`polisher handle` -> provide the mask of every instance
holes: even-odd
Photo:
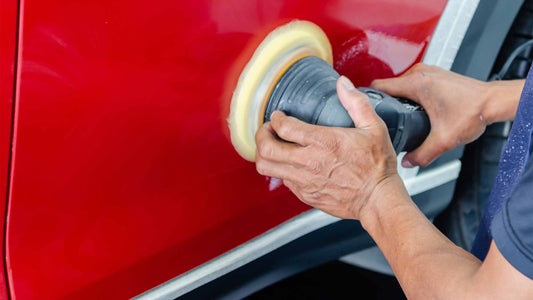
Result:
[[[424,109],[416,103],[407,99],[393,97],[375,89],[361,87],[357,89],[366,94],[379,117],[385,122],[394,148],[397,153],[405,151],[408,152],[417,148],[425,140],[429,133],[430,129],[430,121]],[[336,91],[325,103],[314,123],[317,125],[343,127],[355,127],[351,118],[340,102]]]
[[[430,121],[424,109],[419,105],[411,100],[400,98],[396,98],[388,95],[380,91],[369,88],[357,88],[362,92],[366,94],[370,100],[377,114],[383,119],[386,124],[394,147],[397,152],[405,151],[409,152],[417,148],[426,138],[430,130]]]
[[[353,121],[340,102],[336,90],[336,84],[339,74],[326,62],[316,57],[309,56],[301,59],[293,64],[281,77],[276,84],[268,100],[265,111],[264,122],[269,121],[271,113],[276,110],[280,110],[307,123],[324,126],[345,127],[354,127]],[[369,88],[357,88],[368,96],[376,112],[386,123],[392,143],[396,152],[411,151],[418,147],[426,138],[430,130],[430,123],[427,115],[421,106],[409,100],[392,97],[382,92]]]

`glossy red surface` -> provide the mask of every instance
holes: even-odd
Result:
[[[12,108],[14,87],[15,71],[16,38],[17,32],[16,28],[17,22],[17,0],[0,0],[0,232],[4,233],[5,219],[6,213],[5,211],[6,205],[9,168],[9,159],[12,119]],[[6,279],[5,274],[4,261],[0,269],[0,299],[7,299]],[[4,239],[2,239],[2,250],[4,247]]]
[[[182,1],[95,0],[91,1],[34,0],[23,2],[21,73],[16,109],[15,152],[11,185],[7,247],[11,292],[16,298],[116,299],[134,296],[209,260],[309,209],[283,188],[270,187],[269,180],[257,174],[254,165],[241,159],[231,145],[226,122],[230,96],[240,71],[262,38],[275,27],[296,18],[313,21],[325,30],[333,43],[337,68],[361,85],[366,85],[374,78],[399,74],[420,59],[445,4],[446,0],[330,0],[274,1],[270,0]]]

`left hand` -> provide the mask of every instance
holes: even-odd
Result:
[[[256,158],[257,171],[263,175],[280,178],[287,187],[302,201],[331,215],[346,219],[360,219],[364,209],[384,185],[401,183],[401,180],[390,180],[399,178],[396,167],[396,155],[390,140],[386,126],[375,112],[366,95],[356,90],[352,83],[344,76],[337,81],[337,91],[340,100],[354,122],[356,128],[342,128],[311,125],[278,111],[273,113],[270,122],[263,125],[256,134],[257,153]],[[276,133],[283,141],[276,140]]]

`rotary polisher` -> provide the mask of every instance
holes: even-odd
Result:
[[[272,112],[279,110],[308,123],[323,126],[354,127],[354,123],[342,105],[336,93],[336,81],[340,76],[332,67],[332,51],[327,35],[316,25],[307,21],[294,21],[273,30],[259,46],[241,74],[232,98],[230,114],[228,121],[233,145],[241,157],[254,162],[256,149],[255,134],[262,124],[269,121]],[[366,94],[377,113],[385,122],[393,145],[396,152],[411,151],[420,145],[430,132],[430,122],[423,108],[410,100],[392,97],[382,92],[369,88],[361,88],[357,89]]]

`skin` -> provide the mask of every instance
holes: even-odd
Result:
[[[374,81],[371,87],[392,95],[409,98],[423,106],[431,121],[431,131],[427,139],[419,148],[405,156],[401,164],[405,167],[421,166],[425,167],[441,154],[461,145],[471,142],[478,138],[489,124],[513,119],[525,80],[484,82],[446,71],[438,67],[421,64],[417,64],[401,76],[396,78]]]
[[[342,218],[360,220],[363,226],[376,242],[389,262],[408,298],[419,299],[533,299],[533,282],[507,262],[493,242],[486,259],[482,262],[450,241],[427,219],[410,198],[396,169],[396,157],[384,123],[375,113],[365,94],[358,92],[347,78],[341,77],[337,83],[337,92],[342,103],[354,121],[356,128],[336,128],[310,125],[276,111],[272,114],[271,123],[267,123],[255,134],[258,149],[256,167],[260,174],[279,178],[302,201],[331,215]],[[408,165],[425,165],[447,150],[476,139],[489,123],[513,118],[524,82],[484,83],[433,67],[418,64],[399,78],[376,81],[372,86],[394,95],[407,97],[422,104],[430,117],[432,131],[424,144],[408,155]]]

